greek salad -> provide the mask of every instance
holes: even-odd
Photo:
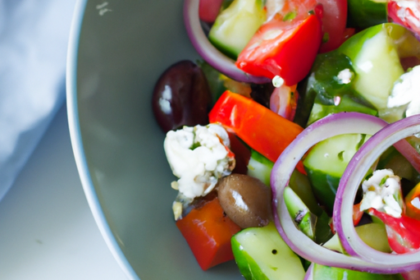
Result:
[[[166,134],[163,146],[175,179],[170,185],[175,197],[172,207],[175,222],[202,269],[206,270],[221,263],[234,260],[245,279],[311,279],[315,280],[368,279],[420,279],[420,0],[184,0],[185,26],[192,43],[202,58],[198,61],[183,60],[168,67],[156,82],[152,98],[152,107],[157,123]]]

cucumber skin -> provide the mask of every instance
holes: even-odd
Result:
[[[387,1],[378,2],[370,0],[348,0],[348,25],[351,27],[366,28],[383,23],[388,22],[387,15]]]
[[[351,98],[344,96],[341,101],[339,105],[325,105],[320,102],[316,99],[312,108],[309,119],[307,125],[309,125],[320,119],[321,119],[331,114],[342,112],[358,112],[374,116],[378,116],[378,111],[356,102],[351,99]]]
[[[317,198],[326,206],[329,211],[332,211],[333,209],[335,198],[339,183],[341,177],[337,177],[323,172],[318,170],[315,170],[305,167],[308,176],[312,184],[314,193]]]
[[[404,280],[404,278],[399,274],[388,275],[376,274],[351,270],[326,266],[321,265],[314,263],[313,272],[313,276],[311,280],[340,280],[344,279],[351,280]]]
[[[231,240],[233,254],[236,262],[241,273],[246,280],[261,280],[286,279],[300,280],[304,278],[305,272],[300,258],[288,247],[279,234],[273,222],[268,225],[260,228],[248,228],[241,231],[234,235]],[[257,253],[252,256],[252,251],[249,255],[246,249],[251,249],[251,245]],[[258,266],[257,261],[267,267],[261,268]],[[274,257],[271,254],[273,249],[277,250]],[[273,258],[276,259],[275,266],[273,268]],[[267,253],[262,255],[261,252]],[[270,278],[270,274],[274,277]]]

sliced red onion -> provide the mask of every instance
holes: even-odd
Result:
[[[289,214],[284,201],[283,192],[296,165],[301,158],[312,146],[321,141],[337,135],[352,133],[360,133],[372,135],[384,127],[387,123],[376,117],[358,113],[341,113],[328,116],[316,122],[304,130],[288,147],[279,157],[274,166],[271,175],[271,184],[273,195],[273,208],[274,220],[279,233],[292,250],[307,260],[324,265],[337,267],[374,273],[391,274],[413,270],[412,266],[376,263],[372,263],[354,256],[348,256],[325,248],[315,243],[297,228]],[[352,214],[352,208],[348,213]]]
[[[416,133],[420,132],[420,115],[416,115],[401,120],[387,126],[369,139],[358,151],[349,163],[341,179],[337,193],[334,208],[334,224],[344,249],[350,254],[354,256],[358,256],[366,261],[386,266],[401,267],[403,266],[412,270],[420,268],[420,250],[404,254],[389,254],[377,251],[366,245],[359,237],[356,232],[352,222],[352,211],[355,195],[366,173],[370,167],[375,161],[388,147],[401,140]]]
[[[209,64],[220,72],[233,79],[241,82],[261,84],[264,83],[269,83],[272,81],[265,77],[259,77],[248,74],[237,68],[234,61],[223,54],[212,45],[204,33],[201,26],[199,16],[199,0],[185,0],[184,5],[184,22],[189,37],[193,45],[201,57]]]
[[[312,263],[307,270],[305,276],[303,280],[313,280],[314,264]]]

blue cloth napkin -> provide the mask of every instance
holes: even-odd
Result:
[[[67,46],[75,0],[0,0],[0,200],[3,198],[39,141],[58,109],[62,106],[65,99],[65,70]]]

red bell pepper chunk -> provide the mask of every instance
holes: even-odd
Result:
[[[410,217],[415,219],[420,220],[420,183],[414,187],[406,197],[405,199],[406,209],[406,215]]]
[[[385,213],[379,211],[371,207],[368,211],[369,214],[375,216],[381,220],[385,224],[387,232],[389,245],[393,251],[399,254],[407,253],[420,248],[420,221],[409,217],[403,214],[400,218],[396,218],[392,216]]]
[[[225,215],[217,197],[216,198],[205,204],[202,207],[194,209],[183,218],[177,221],[176,224],[178,228],[186,240],[196,259],[202,269],[206,270],[216,265],[234,259],[231,246],[231,237],[241,229]]]
[[[308,14],[308,8],[303,16],[302,7],[296,11],[297,15],[290,20],[286,17],[294,14],[294,12],[291,8],[289,13],[281,15],[280,13],[275,14],[272,19],[262,25],[238,57],[236,65],[245,72],[257,76],[263,76],[271,79],[278,75],[284,79],[286,85],[291,86],[302,80],[309,72],[314,61],[321,43],[322,35],[322,26],[320,18],[315,14]],[[319,6],[315,11],[323,8]]]
[[[272,161],[275,162],[284,149],[296,138],[298,134],[302,132],[303,128],[296,124],[282,117],[265,107],[250,99],[226,90],[218,100],[208,116],[211,123],[219,123],[229,130],[233,131],[236,135],[251,147]]]

